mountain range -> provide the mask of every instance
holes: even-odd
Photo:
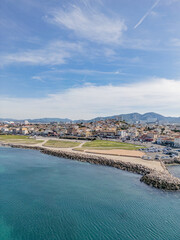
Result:
[[[123,120],[130,123],[143,122],[145,123],[150,122],[169,123],[180,123],[180,117],[166,117],[162,115],[153,112],[149,112],[144,114],[135,113],[123,114],[111,116],[103,117],[99,117],[88,120],[73,120],[66,118],[48,118],[30,119],[26,119],[20,120],[8,118],[0,118],[0,122],[10,121],[17,122],[22,122],[26,120],[31,123],[42,123],[61,122],[65,122],[63,123],[70,122],[76,123],[79,122],[92,122],[101,120],[112,119],[116,119]]]
[[[157,113],[151,112],[150,112],[143,114],[135,113],[123,114],[111,116],[105,117],[99,117],[92,120],[95,121],[109,119],[117,119],[124,120],[124,121],[133,123],[140,122],[146,122],[144,123],[151,122],[168,123],[180,123],[180,117],[166,117]]]

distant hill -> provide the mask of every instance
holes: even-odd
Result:
[[[63,123],[68,122],[72,122],[72,120],[67,118],[42,118],[38,119],[27,119],[28,122],[33,123],[44,123],[59,122],[65,122]]]
[[[103,117],[99,117],[89,120],[78,120],[72,121],[71,119],[65,118],[49,118],[31,119],[27,119],[19,120],[8,118],[0,118],[0,122],[8,121],[19,122],[23,122],[26,120],[31,123],[42,123],[61,122],[75,122],[91,122],[108,119],[114,119],[125,120],[126,122],[133,123],[140,122],[145,123],[150,122],[169,123],[180,123],[180,117],[166,117],[162,115],[153,112],[149,112],[149,113],[142,114],[136,113],[123,114],[111,116]]]
[[[71,122],[73,121],[67,118],[63,119],[65,118],[47,118],[31,119],[24,119],[20,120],[7,118],[0,118],[0,122],[10,121],[17,122],[23,122],[27,120],[30,123],[44,123],[59,122]]]
[[[166,117],[162,115],[153,112],[149,112],[149,113],[142,114],[136,113],[123,114],[111,116],[105,117],[99,117],[89,120],[90,121],[96,121],[108,119],[115,119],[126,120],[124,121],[129,122],[134,123],[139,121],[140,122],[155,122],[157,121],[161,123],[180,123],[180,117]]]

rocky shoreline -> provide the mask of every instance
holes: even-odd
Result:
[[[141,181],[151,186],[159,189],[170,190],[180,190],[180,179],[175,177],[174,177],[169,173],[153,171],[148,174],[143,175],[140,180]]]
[[[127,162],[119,161],[109,158],[95,155],[85,154],[75,152],[71,152],[59,150],[54,150],[43,148],[44,147],[22,145],[8,144],[2,144],[5,146],[9,146],[15,148],[22,148],[38,150],[45,154],[56,156],[79,161],[84,162],[106,166],[114,167],[119,169],[124,170],[142,175],[140,181],[146,183],[146,184],[159,189],[168,190],[180,190],[180,179],[176,177],[173,177],[168,171],[163,163],[164,171],[159,171],[153,170],[144,166],[140,164],[134,164]]]

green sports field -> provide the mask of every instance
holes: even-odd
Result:
[[[144,147],[141,147],[143,146],[128,143],[120,142],[111,141],[101,140],[94,140],[96,141],[87,142],[84,144],[82,148],[87,149],[101,149],[103,150],[108,149],[106,150],[111,149],[118,149],[133,150],[137,150]]]

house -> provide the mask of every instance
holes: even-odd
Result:
[[[1,128],[1,132],[4,133],[8,133],[9,132],[9,128],[8,128],[4,127],[6,128]]]
[[[154,142],[157,138],[157,135],[153,133],[145,133],[147,134],[143,134],[140,138],[140,140],[144,141],[145,142]],[[161,140],[163,139],[158,139],[159,140],[159,144],[161,144]]]
[[[20,130],[20,133],[24,135],[28,134],[28,129],[24,127],[23,126]]]
[[[174,138],[166,136],[162,136],[156,139],[158,140],[156,141],[157,143],[158,144],[172,146],[174,146]]]
[[[116,132],[112,131],[105,130],[100,132],[99,131],[98,136],[105,138],[114,138],[115,137],[115,133]]]

